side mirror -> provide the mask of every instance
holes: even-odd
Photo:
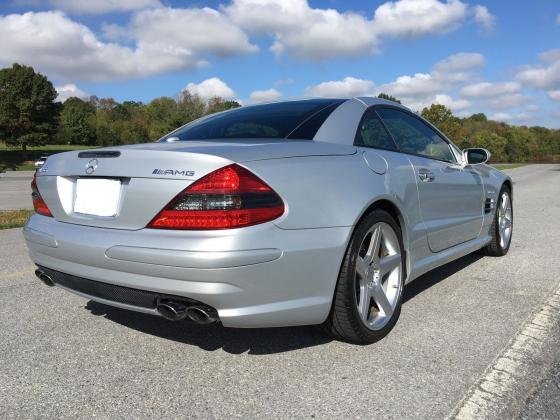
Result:
[[[463,153],[465,160],[468,164],[479,164],[488,162],[492,154],[488,150],[481,148],[470,148],[463,150]]]

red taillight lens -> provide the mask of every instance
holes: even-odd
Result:
[[[38,189],[36,180],[36,176],[34,173],[33,179],[31,183],[32,195],[32,200],[34,208],[37,213],[45,216],[52,217],[52,215],[48,207],[43,199],[40,194]]]
[[[238,228],[266,222],[277,218],[284,213],[284,205],[282,200],[269,186],[248,170],[240,166],[233,164],[217,170],[196,181],[178,195],[151,221],[147,227],[165,229],[204,230]]]

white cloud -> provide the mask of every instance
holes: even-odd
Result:
[[[286,78],[288,79],[281,79],[277,80],[274,82],[274,86],[279,87],[279,86],[283,86],[292,85],[294,82],[294,80],[290,78]]]
[[[552,99],[556,101],[560,101],[560,90],[552,90],[548,92],[548,96]]]
[[[532,117],[531,115],[521,112],[523,113],[519,113],[514,116],[513,119],[517,121],[526,121],[531,119]]]
[[[453,73],[471,71],[481,67],[485,65],[485,59],[483,55],[479,53],[462,53],[454,54],[435,64],[433,68],[435,72],[442,73]]]
[[[216,97],[219,97],[223,99],[235,99],[235,93],[227,84],[217,77],[213,77],[205,80],[197,84],[192,82],[187,84],[185,90],[194,95],[197,95],[206,100]]]
[[[245,33],[238,27],[232,23],[221,13],[211,8],[189,9],[160,8],[142,11],[136,14],[127,29],[134,37],[140,45],[149,45],[166,51],[173,55],[178,54],[212,54],[223,57],[259,51],[257,46],[250,44]]]
[[[452,31],[457,28],[464,19],[467,13],[467,5],[458,0],[450,0],[443,2],[436,0],[402,0],[398,1],[389,1],[379,6],[375,11],[374,18],[374,22],[377,32],[393,36],[416,36],[435,33],[446,33]]]
[[[474,14],[474,18],[477,23],[481,25],[484,29],[488,31],[493,29],[495,22],[495,16],[491,14],[486,6],[478,5],[473,7]]]
[[[530,101],[531,99],[521,93],[521,85],[517,82],[481,82],[468,85],[464,87],[460,90],[461,95],[473,99],[478,99],[482,105],[491,109],[507,109],[519,106]]]
[[[454,99],[450,96],[445,94],[437,94],[433,102],[434,103],[443,105],[449,108],[455,112],[464,110],[470,107],[471,105],[470,101],[463,99]]]
[[[412,76],[406,75],[400,76],[393,82],[380,86],[379,90],[401,98],[413,98],[424,97],[437,94],[439,92],[445,89],[445,85],[430,74],[422,73],[417,73]]]
[[[431,73],[417,73],[413,75],[404,75],[397,77],[395,81],[379,86],[378,91],[388,93],[397,97],[414,109],[419,109],[426,104],[434,103],[437,95],[446,94],[455,87],[465,83],[473,77],[473,71],[483,66],[485,62],[484,56],[477,53],[457,53],[446,58],[433,65]],[[456,108],[464,108],[465,102],[455,104]]]
[[[414,111],[420,111],[424,108],[429,107],[433,104],[441,104],[451,109],[455,113],[461,114],[470,107],[471,103],[467,100],[462,98],[456,99],[447,94],[438,94],[424,97],[418,99],[410,98],[403,99],[402,103]]]
[[[372,52],[377,44],[376,38],[371,21],[356,13],[341,13],[333,9],[317,9],[311,8],[306,0],[234,0],[231,4],[223,9],[233,21],[251,32],[273,35],[274,41],[270,48],[275,54],[279,55],[285,52],[295,56],[309,60],[325,59],[337,56],[352,55],[364,55]]]
[[[88,94],[80,89],[74,84],[67,84],[59,86],[54,86],[58,94],[56,101],[61,102],[65,102],[68,98],[72,97],[76,97],[82,99],[86,99],[90,96]]]
[[[491,97],[486,97],[483,103],[489,107],[495,109],[503,109],[512,108],[520,105],[529,100],[527,97],[519,93],[507,93],[505,94],[498,95]]]
[[[305,93],[307,96],[320,97],[350,97],[366,95],[371,95],[375,84],[370,80],[351,77],[345,77],[343,80],[323,82],[317,85],[308,87]]]
[[[499,112],[494,114],[490,115],[489,119],[492,120],[505,122],[516,123],[525,123],[531,120],[535,117],[525,112],[519,112],[515,114],[510,113],[506,112]]]
[[[222,15],[211,9],[156,9],[139,12],[134,18],[129,31],[135,42],[135,46],[131,47],[100,41],[88,27],[72,20],[60,11],[14,14],[0,17],[0,37],[2,44],[0,51],[0,63],[22,62],[33,66],[41,71],[67,79],[108,80],[112,79],[142,77],[163,72],[197,68],[207,64],[204,58],[209,54],[220,56],[238,55],[255,51],[256,47],[249,43],[245,34]],[[184,28],[192,29],[185,32]]]
[[[221,8],[233,21],[251,32],[271,35],[274,40],[270,50],[278,55],[285,53],[308,60],[320,60],[336,57],[368,54],[377,50],[381,37],[409,37],[445,33],[455,30],[468,15],[468,6],[459,0],[407,0],[389,1],[382,4],[375,10],[372,19],[353,12],[340,12],[334,9],[311,8],[307,0],[233,0],[230,5]]]
[[[510,94],[519,92],[521,87],[519,83],[513,82],[494,83],[486,82],[479,82],[481,83],[476,83],[466,86],[461,90],[461,94],[468,97],[494,97],[499,95]]]
[[[527,66],[516,75],[517,80],[518,80],[525,85],[535,88],[547,90],[552,90],[560,87],[560,49],[554,49],[540,53],[539,58],[542,64],[534,66]]]
[[[79,14],[101,14],[122,11],[130,11],[162,6],[159,0],[50,0],[50,4],[59,9],[62,10]]]
[[[550,64],[560,60],[560,48],[558,49],[554,49],[548,50],[543,52],[538,55],[539,58],[542,62]]]
[[[279,99],[283,95],[279,91],[273,88],[265,90],[256,90],[251,93],[249,99],[251,103],[256,103],[269,102],[274,101]]]
[[[437,62],[429,73],[417,73],[413,75],[403,75],[398,77],[392,82],[384,84],[378,87],[377,92],[384,92],[392,95],[401,100],[403,104],[414,110],[420,110],[434,103],[443,104],[455,112],[463,111],[470,107],[471,102],[464,98],[453,98],[452,92],[474,78],[474,72],[485,64],[484,56],[478,53],[457,53]]]
[[[494,114],[489,117],[490,120],[501,121],[510,121],[513,119],[511,115],[508,113],[503,112],[499,112]]]

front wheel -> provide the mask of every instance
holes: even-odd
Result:
[[[372,343],[384,337],[394,326],[400,314],[401,302],[404,283],[404,256],[401,231],[394,219],[384,210],[375,210],[364,218],[357,226],[346,253],[340,273],[331,311],[328,318],[323,326],[331,335],[340,340],[361,344]]]
[[[490,231],[492,241],[482,250],[486,255],[495,256],[504,256],[508,252],[511,242],[513,230],[513,208],[510,188],[509,189],[505,184],[500,191],[495,214]]]

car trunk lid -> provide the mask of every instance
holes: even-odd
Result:
[[[308,141],[294,141],[240,140],[231,142],[217,141],[196,141],[169,143],[156,143],[67,152],[51,156],[38,173],[37,182],[39,190],[54,217],[61,222],[108,228],[137,230],[145,227],[157,213],[179,193],[195,181],[215,170],[230,164],[261,160],[308,156],[346,155],[356,153],[355,147]]]

